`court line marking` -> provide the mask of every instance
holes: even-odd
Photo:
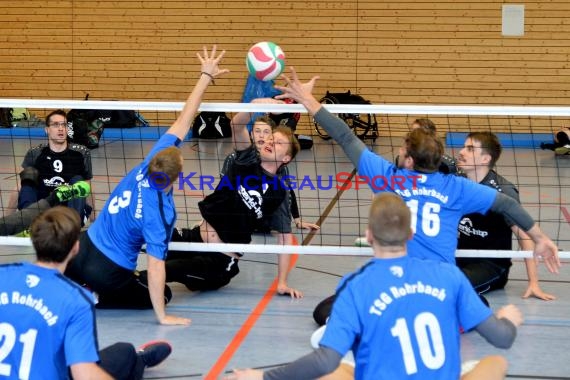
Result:
[[[204,378],[206,380],[213,380],[218,379],[219,375],[224,371],[227,365],[237,350],[241,345],[262,314],[277,291],[278,277],[275,277],[273,281],[262,298],[252,311],[228,345]],[[295,254],[292,254],[289,271],[295,266],[299,255]],[[293,244],[298,245],[298,239],[293,235]]]
[[[570,212],[564,206],[560,206],[561,211],[567,223],[570,225]]]

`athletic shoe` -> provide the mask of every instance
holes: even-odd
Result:
[[[15,237],[30,238],[31,236],[29,229],[27,229],[13,235]]]
[[[355,240],[354,245],[360,247],[370,247],[370,245],[366,239],[365,237],[360,237],[356,239]]]
[[[555,154],[558,155],[570,155],[570,144],[559,147],[555,149]]]
[[[318,349],[320,347],[319,343],[323,336],[326,329],[326,325],[323,325],[313,332],[310,339],[311,345],[314,349]]]
[[[468,360],[470,361],[466,361],[461,364],[461,374],[462,376],[471,371],[477,366],[480,361],[478,360]]]
[[[170,355],[172,351],[172,347],[168,342],[164,341],[152,341],[147,343],[142,346],[137,350],[137,354],[142,360],[146,367],[148,368],[156,366],[162,362]]]
[[[84,198],[90,195],[90,186],[88,182],[83,181],[79,181],[71,185],[62,185],[58,187],[54,190],[56,196],[59,202],[66,202],[73,199],[78,198]]]

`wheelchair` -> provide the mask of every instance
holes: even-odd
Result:
[[[378,123],[374,114],[344,113],[337,114],[361,140],[370,139],[375,141],[379,134],[378,131]],[[350,90],[344,93],[332,93],[328,91],[324,97],[320,99],[320,104],[371,104],[360,95],[351,94]],[[324,129],[313,118],[313,123],[317,134],[324,140],[328,140],[331,138]]]

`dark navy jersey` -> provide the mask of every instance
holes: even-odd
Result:
[[[464,249],[485,250],[489,249],[502,250],[512,250],[512,232],[511,227],[516,224],[512,221],[507,219],[502,215],[493,212],[489,212],[485,214],[468,214],[463,216],[458,227],[459,232],[458,249]],[[505,194],[520,202],[518,190],[513,184],[495,172],[491,170],[479,184],[487,186]],[[500,258],[498,259],[484,259],[491,260],[502,267],[511,267],[511,259],[507,258]],[[458,258],[458,263],[465,264],[479,261],[482,259],[476,258]]]
[[[259,156],[253,147],[242,151],[237,151],[234,161],[224,169],[224,173],[214,192],[209,195],[198,204],[202,216],[217,232],[221,240],[227,243],[250,243],[252,233],[260,224],[264,217],[271,215],[281,204],[286,198],[286,187],[279,177],[263,170]]]
[[[44,198],[56,187],[63,184],[68,184],[72,178],[79,175],[84,180],[89,180],[93,177],[90,151],[84,146],[78,144],[70,143],[67,149],[61,152],[52,152],[48,145],[42,144],[29,150],[26,155],[22,163],[23,168],[33,166],[38,170],[40,183],[39,186],[40,198]]]

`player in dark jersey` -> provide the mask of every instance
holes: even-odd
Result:
[[[261,222],[256,229],[256,232],[268,233],[275,231],[278,245],[293,245],[293,238],[291,225],[292,219],[298,229],[320,230],[319,226],[301,219],[294,189],[290,189],[286,197],[276,211],[269,215],[265,215]],[[271,120],[275,119],[269,115],[270,120],[263,118],[264,122],[256,123],[250,133],[252,143],[245,151],[240,153],[244,161],[253,161],[258,160],[259,152],[272,132]],[[302,292],[289,286],[287,281],[291,258],[291,254],[278,254],[278,277],[277,292],[281,294],[288,294],[295,299],[303,296]],[[237,152],[235,150],[225,158],[220,175],[222,177],[236,161]],[[235,115],[232,120],[233,125],[248,125],[251,114],[242,112]],[[251,103],[281,104],[284,102],[271,98],[254,99]],[[288,165],[282,165],[277,172],[277,176],[281,179],[289,177]]]
[[[510,348],[516,336],[516,329],[522,322],[522,314],[513,304],[500,309],[495,316],[481,301],[465,277],[455,265],[429,260],[422,260],[406,255],[406,241],[413,235],[410,226],[411,212],[402,199],[393,193],[384,193],[377,196],[372,203],[366,235],[373,248],[374,258],[357,271],[343,278],[338,287],[338,297],[319,348],[312,353],[288,365],[267,371],[237,370],[227,379],[314,379],[331,372],[337,368],[344,354],[351,350],[355,353],[355,379],[387,380],[408,378],[449,380],[460,378],[460,342],[459,325],[468,330],[474,329],[493,345],[502,348]],[[475,367],[472,374],[488,380],[503,378],[506,372],[504,366]]]
[[[299,150],[299,145],[291,130],[286,127],[277,127],[267,137],[258,154],[251,141],[245,122],[232,121],[232,132],[236,156],[234,163],[228,168],[214,191],[198,204],[203,219],[200,224],[192,229],[175,230],[171,241],[180,242],[235,243],[249,244],[253,233],[264,217],[275,212],[286,198],[288,189],[277,175],[278,170],[292,160]],[[215,290],[228,284],[239,271],[238,263],[241,253],[231,252],[215,252],[179,251],[170,250],[166,265],[167,282],[171,281],[183,283],[189,290]],[[271,131],[272,121],[266,118],[255,122],[253,128],[261,127],[260,124],[267,125]],[[298,291],[288,287],[283,291],[298,297]],[[279,265],[287,274],[288,266]]]
[[[141,379],[145,368],[159,364],[171,353],[171,346],[165,342],[148,343],[138,354],[132,345],[127,343],[117,343],[98,353],[93,295],[63,275],[66,266],[79,249],[80,219],[78,213],[67,207],[57,206],[47,210],[34,219],[31,226],[31,239],[36,253],[37,263],[0,264],[0,340],[3,354],[0,369],[0,379],[68,379],[71,375],[75,380],[88,379]]]
[[[81,237],[82,248],[65,273],[80,284],[85,284],[100,295],[98,307],[143,309],[152,307],[159,323],[169,325],[179,324],[188,325],[191,319],[166,314],[166,303],[170,300],[171,292],[165,284],[165,261],[169,243],[176,220],[176,211],[174,203],[173,186],[178,179],[183,165],[182,153],[178,148],[187,135],[204,93],[214,78],[229,71],[224,69],[219,69],[218,64],[225,52],[217,55],[215,46],[210,53],[204,48],[203,56],[198,55],[201,62],[201,74],[183,109],[174,123],[158,141],[142,163],[133,168],[115,188],[95,221]],[[136,274],[137,259],[144,244],[146,248],[148,268],[143,277]]]
[[[36,217],[42,212],[50,208],[77,198],[84,198],[90,195],[90,186],[88,182],[80,181],[70,185],[62,185],[56,188],[45,198],[21,210],[19,210],[4,217],[0,218],[0,236],[4,236],[17,234],[23,232],[28,229],[32,221]]]
[[[85,146],[68,142],[68,128],[66,114],[63,110],[56,110],[47,115],[45,131],[48,138],[48,142],[32,148],[27,152],[21,165],[24,170],[20,173],[21,181],[21,186],[18,196],[17,208],[20,210],[41,199],[45,198],[58,186],[64,184],[72,184],[79,181],[90,181],[93,177],[90,151]],[[90,215],[94,205],[94,199],[92,195],[89,206],[85,199],[73,199],[66,204],[77,211],[80,215],[83,224]]]
[[[519,202],[519,191],[513,184],[493,170],[502,152],[502,147],[496,135],[490,132],[471,132],[467,137],[463,148],[459,153],[457,161],[459,168],[473,181],[495,189],[500,192],[509,196]],[[533,251],[534,245],[528,236],[510,220],[497,213],[490,212],[486,214],[472,214],[464,215],[459,224],[459,234],[458,249],[489,250],[512,250],[512,233],[517,236],[521,249]],[[509,270],[512,264],[510,258],[460,258],[456,259],[457,264],[466,275],[478,293],[482,294],[492,290],[504,288],[508,280]],[[534,297],[545,300],[556,299],[553,295],[544,292],[540,289],[535,259],[525,259],[528,278],[528,286],[522,298]]]

